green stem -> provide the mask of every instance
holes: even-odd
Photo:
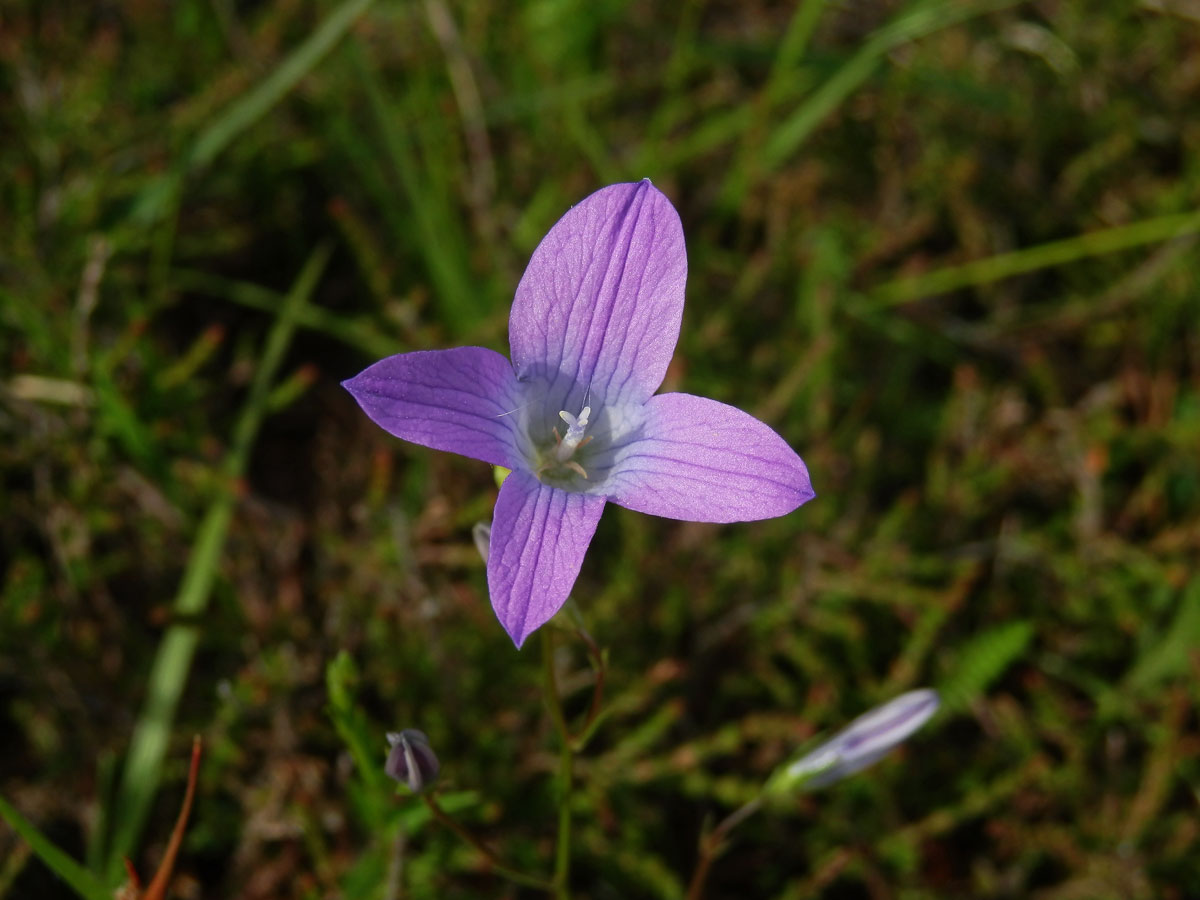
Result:
[[[606,659],[604,653],[583,624],[582,617],[572,600],[568,600],[568,609],[574,622],[577,634],[586,644],[595,674],[592,697],[584,723],[576,734],[570,737],[569,742],[574,753],[581,753],[599,721],[606,680]]]
[[[495,873],[515,883],[552,893],[558,888],[554,883],[542,878],[525,874],[504,864],[487,845],[444,811],[433,796],[422,794],[422,799],[436,819],[487,859]]]
[[[554,877],[555,896],[560,900],[569,899],[570,850],[571,830],[570,802],[572,782],[573,754],[571,738],[560,701],[554,667],[554,638],[551,628],[543,628],[543,667],[545,699],[560,742],[558,798],[559,810]]]

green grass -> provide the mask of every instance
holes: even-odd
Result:
[[[1195,808],[1200,602],[1200,284],[1196,262],[1200,136],[1194,126],[1194,22],[1168,5],[897,2],[821,4],[533,0],[512,4],[382,0],[206,0],[76,7],[32,0],[6,8],[0,33],[0,735],[0,900],[113,895],[127,855],[143,874],[158,865],[182,795],[192,734],[207,746],[175,896],[431,898],[540,896],[504,874],[560,880],[576,898],[683,896],[705,831],[744,803],[802,746],[875,704],[920,684],[942,688],[946,708],[908,747],[853,780],[760,812],[737,829],[713,864],[705,897],[1184,897],[1200,894]],[[685,225],[690,274],[681,341],[665,388],[713,396],[764,416],[809,462],[819,499],[781,520],[719,528],[606,512],[575,592],[581,622],[562,615],[549,659],[570,736],[585,728],[598,659],[574,629],[583,624],[605,659],[604,705],[572,754],[542,699],[543,659],[514,649],[493,618],[470,528],[489,517],[497,488],[487,466],[393,441],[368,423],[337,383],[386,353],[468,343],[505,350],[508,303],[532,248],[565,208],[608,181],[649,176],[675,202]],[[423,803],[382,776],[388,730],[423,729],[443,762],[438,808],[480,843],[464,843]]]

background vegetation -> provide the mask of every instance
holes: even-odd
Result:
[[[589,630],[608,655],[605,715],[577,764],[572,892],[591,899],[681,896],[704,828],[740,804],[810,737],[913,685],[941,686],[947,707],[908,747],[866,774],[750,819],[712,867],[709,898],[1200,897],[1200,570],[1200,104],[1200,21],[1187,0],[1014,2],[497,0],[9,2],[0,14],[0,798],[78,861],[83,885],[117,885],[125,854],[146,874],[160,859],[181,798],[193,733],[207,746],[172,895],[196,898],[528,897],[382,776],[386,730],[423,728],[443,761],[442,804],[515,867],[545,875],[554,852],[556,739],[540,695],[537,642],[517,653],[492,616],[470,526],[489,517],[496,489],[487,466],[396,442],[370,424],[337,383],[388,352],[476,343],[504,350],[511,293],[534,245],[569,204],[611,181],[651,177],[681,211],[691,270],[681,343],[667,385],[735,403],[770,421],[808,461],[819,499],[782,520],[718,528],[607,511],[574,596]],[[0,898],[74,897],[9,827],[0,823]],[[569,624],[557,636],[556,672],[573,722],[586,711],[595,675]]]

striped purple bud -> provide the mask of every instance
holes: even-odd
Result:
[[[938,693],[930,689],[920,689],[905,693],[857,718],[848,726],[804,756],[786,766],[774,775],[768,786],[769,791],[811,790],[823,787],[870,766],[924,725],[939,708]]]
[[[384,768],[387,775],[405,784],[415,793],[420,793],[426,790],[436,781],[440,767],[438,760],[431,748],[427,736],[417,729],[405,729],[397,733],[388,733],[387,738],[391,749]]]

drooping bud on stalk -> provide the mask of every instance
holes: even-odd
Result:
[[[783,767],[768,781],[767,792],[774,793],[821,788],[870,766],[924,725],[938,709],[940,701],[937,693],[930,689],[920,689],[903,694],[855,719],[850,725],[799,759]]]
[[[429,744],[427,736],[421,731],[414,729],[405,729],[397,733],[388,733],[387,738],[391,749],[384,768],[387,775],[405,784],[415,793],[421,793],[430,787],[436,781],[440,768],[439,763]]]

